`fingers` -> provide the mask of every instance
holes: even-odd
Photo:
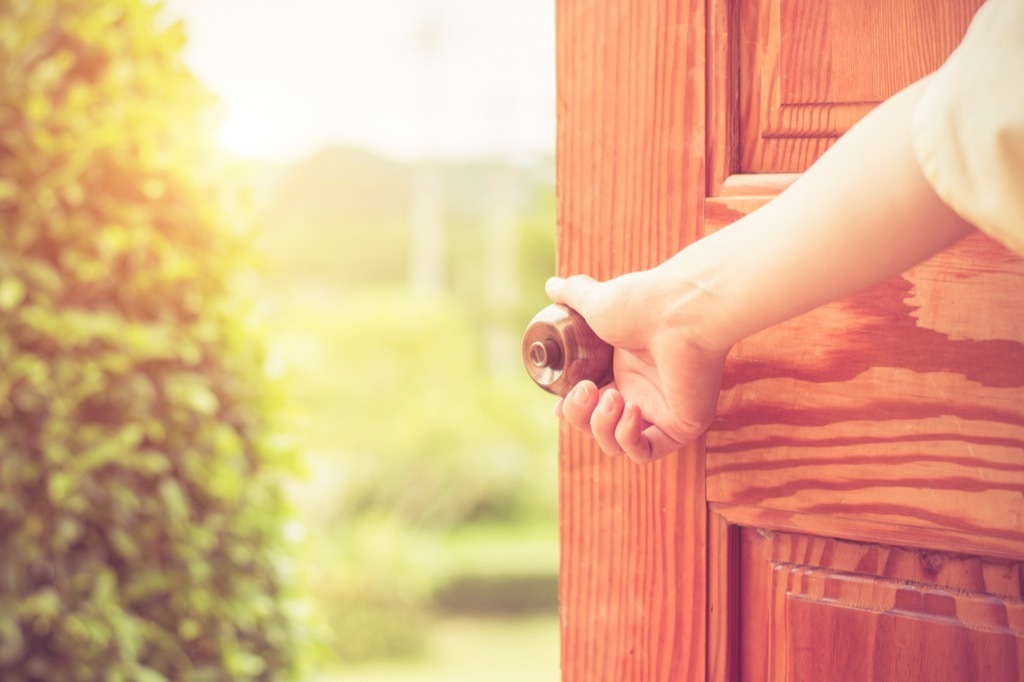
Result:
[[[593,279],[584,275],[576,275],[566,278],[553,277],[546,282],[545,289],[547,294],[553,302],[563,304],[580,312],[584,305],[584,300],[589,293],[598,283]]]
[[[582,381],[570,390],[560,404],[560,410],[562,418],[573,427],[585,433],[591,433],[590,426],[591,417],[598,403],[599,393],[595,384],[590,381]]]
[[[615,441],[625,454],[633,461],[643,464],[662,458],[678,450],[683,444],[672,439],[661,429],[656,426],[645,423],[641,410],[636,404],[627,403],[615,429]]]
[[[590,426],[591,432],[602,451],[612,456],[621,455],[625,451],[617,439],[619,425],[626,407],[623,399],[617,390],[609,389],[604,392],[590,418]]]
[[[592,435],[602,451],[611,456],[627,455],[634,462],[645,463],[664,457],[680,448],[683,444],[674,440],[657,427],[646,423],[639,407],[632,403],[626,403],[621,394],[613,386],[600,391],[592,382],[584,381],[573,388],[566,397],[555,406],[555,414],[579,431]]]
[[[635,404],[631,403],[625,406],[621,419],[616,426],[615,432],[616,440],[622,450],[633,460],[641,463],[650,461],[650,446],[643,429],[643,421],[640,409]]]
[[[622,455],[625,449],[619,445],[616,439],[616,431],[625,406],[624,400],[615,388],[606,388],[602,393],[591,381],[583,381],[575,386],[556,407],[556,415],[560,416],[575,429],[593,436],[602,450],[609,455]]]

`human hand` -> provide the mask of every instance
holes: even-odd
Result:
[[[555,405],[555,414],[580,431],[592,435],[604,452],[612,456],[624,454],[641,463],[662,458],[702,435],[714,417],[724,361],[728,349],[707,349],[696,341],[694,320],[689,320],[684,303],[687,292],[660,285],[653,270],[626,275],[601,283],[584,276],[548,280],[546,291],[554,302],[567,305],[581,314],[598,336],[615,347],[613,358],[614,382],[600,389],[588,380],[579,383]]]

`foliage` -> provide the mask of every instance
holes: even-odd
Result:
[[[282,166],[263,163],[252,163],[253,184],[260,189],[259,211],[266,228],[260,239],[270,258],[268,271],[280,282],[316,280],[335,289],[403,284],[408,274],[410,199],[420,169],[417,163],[384,158],[363,150],[329,146],[302,160]],[[495,211],[507,211],[514,220],[514,239],[507,257],[515,260],[523,310],[531,310],[524,320],[517,318],[512,324],[526,323],[544,300],[542,284],[554,271],[554,190],[550,159],[542,158],[530,163],[495,162],[449,163],[440,165],[444,234],[444,278],[449,291],[478,318],[493,313],[493,302],[486,300],[487,261],[481,256],[487,250],[488,226]]]
[[[262,377],[262,351],[246,327],[232,284],[244,267],[244,212],[207,176],[203,138],[207,98],[181,63],[182,29],[162,21],[158,7],[144,0],[0,0],[0,426],[0,678],[24,680],[281,680],[292,666],[292,634],[285,601],[281,528],[286,512],[280,484],[289,456],[275,444],[272,397]]]
[[[325,523],[339,524],[363,514],[384,511],[409,525],[446,531],[459,524],[487,519],[515,521],[531,517],[554,518],[554,420],[549,416],[550,402],[519,371],[510,377],[493,376],[482,363],[479,334],[462,308],[450,298],[419,297],[403,291],[374,289],[321,298],[293,293],[288,296],[287,320],[278,336],[280,352],[294,359],[294,393],[309,412],[307,447],[314,458],[319,452],[332,463],[331,487],[321,495],[330,501],[319,514]]]
[[[295,430],[310,474],[295,496],[306,527],[306,540],[298,562],[315,600],[311,617],[329,656],[350,660],[414,655],[423,648],[438,595],[463,581],[465,570],[446,543],[451,530],[484,522],[516,532],[520,523],[538,524],[554,538],[556,494],[556,422],[550,416],[551,399],[530,383],[518,362],[518,341],[529,318],[546,302],[541,284],[553,272],[553,188],[549,162],[501,166],[480,162],[443,165],[445,294],[433,297],[415,296],[407,290],[409,198],[418,166],[336,146],[284,167],[252,166],[254,185],[261,188],[260,210],[268,272],[260,296],[272,325],[274,357],[281,359],[300,421]],[[501,306],[488,299],[486,252],[493,211],[507,211],[512,272],[520,297]],[[513,342],[503,367],[493,367],[487,352],[488,334],[496,331]],[[556,548],[544,548],[546,560],[529,562],[526,570],[544,573],[541,599],[549,598]],[[508,581],[488,583],[489,592],[504,592]],[[489,572],[476,565],[472,577]],[[504,570],[504,559],[491,563]]]
[[[309,474],[294,494],[307,531],[297,564],[315,599],[303,622],[314,629],[326,656],[350,660],[416,654],[425,644],[434,605],[461,584],[475,588],[482,574],[491,603],[511,584],[521,585],[521,576],[503,577],[509,554],[489,550],[490,560],[470,571],[449,556],[448,534],[469,524],[509,529],[502,546],[521,552],[520,523],[537,524],[548,537],[556,537],[556,423],[549,413],[553,400],[530,383],[520,365],[518,342],[529,318],[547,302],[542,285],[554,268],[554,197],[551,159],[511,163],[481,160],[441,163],[444,294],[420,298],[407,291],[410,207],[420,164],[384,158],[363,150],[331,146],[293,164],[250,164],[262,225],[261,241],[267,262],[260,295],[272,333],[275,366],[280,358],[298,420],[294,429]],[[550,603],[558,547],[546,545],[523,569],[544,576],[519,593],[539,605]],[[496,237],[506,249],[513,295],[497,303],[488,284]],[[488,347],[496,334],[511,347]]]
[[[259,207],[262,221],[268,228],[261,236],[263,249],[272,256],[268,270],[286,280],[294,276],[325,278],[337,287],[364,286],[369,282],[394,283],[403,280],[408,270],[408,191],[411,181],[411,170],[408,166],[356,149],[329,147],[284,168],[254,168],[257,183],[266,187]]]
[[[435,594],[434,601],[437,610],[446,614],[504,616],[534,614],[556,614],[558,603],[558,534],[549,523],[533,526],[483,523],[457,528],[445,541],[444,550],[449,566],[444,583]]]
[[[526,216],[517,234],[518,264],[518,278],[522,282],[524,295],[514,318],[517,330],[525,330],[532,317],[542,308],[551,303],[544,292],[544,284],[547,279],[555,274],[556,232],[554,226],[556,207],[554,186],[552,182],[541,187],[530,200]]]
[[[336,528],[334,542],[328,534],[317,534],[316,543],[310,546],[312,563],[309,577],[318,602],[326,609],[323,618],[327,629],[323,637],[332,659],[351,662],[380,658],[407,658],[422,653],[431,620],[429,609],[431,598],[447,568],[441,548],[432,533],[411,527],[397,519],[381,513],[361,515]]]
[[[553,536],[556,495],[555,421],[550,414],[551,401],[520,372],[505,377],[489,372],[482,361],[480,334],[463,305],[450,298],[421,298],[399,289],[346,291],[328,288],[277,289],[275,349],[290,365],[289,382],[306,418],[300,434],[311,472],[297,499],[309,532],[308,583],[330,629],[326,639],[335,656],[348,660],[416,654],[423,645],[434,597],[462,569],[445,542],[452,530],[487,520],[502,528],[526,522],[543,524]]]
[[[544,294],[543,282],[554,273],[555,236],[554,184],[550,174],[551,159],[539,159],[531,163],[515,164],[507,163],[475,164],[449,169],[447,176],[451,205],[446,237],[448,278],[451,291],[470,313],[477,325],[504,326],[518,339],[535,313],[550,302]],[[514,293],[505,300],[495,301],[487,281],[498,274],[490,271],[494,264],[484,255],[495,247],[487,242],[493,239],[500,240],[504,256],[512,262],[511,283]],[[494,234],[495,224],[510,219],[510,235],[498,236]]]

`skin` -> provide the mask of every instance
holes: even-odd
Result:
[[[592,435],[603,452],[646,463],[668,455],[702,435],[714,417],[725,358],[734,343],[756,332],[898,274],[958,241],[974,229],[935,194],[920,170],[911,142],[911,118],[926,83],[924,78],[886,101],[866,116],[775,200],[727,227],[691,245],[657,267],[599,283],[586,276],[550,279],[545,289],[552,300],[577,309],[599,336],[614,346],[614,383],[600,389],[588,381],[580,382],[555,408],[555,413],[574,428]]]

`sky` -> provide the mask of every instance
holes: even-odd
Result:
[[[292,161],[330,144],[358,146],[397,158],[506,156],[513,157],[554,151],[554,0],[165,0],[168,16],[184,19],[189,40],[184,57],[194,73],[220,98],[223,124],[218,138],[229,151],[248,157]]]

